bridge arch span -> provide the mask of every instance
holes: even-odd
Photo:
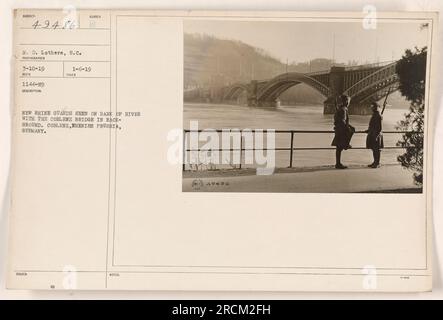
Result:
[[[356,83],[345,91],[344,93],[351,97],[351,104],[360,104],[380,100],[384,96],[389,89],[392,92],[398,90],[399,80],[396,70],[396,63],[392,63],[369,75]]]
[[[275,102],[279,95],[291,87],[301,83],[303,83],[313,88],[323,95],[323,96],[328,97],[329,93],[329,88],[325,85],[313,78],[301,73],[293,72],[282,74],[268,81],[265,86],[260,89],[257,95],[257,102]]]
[[[293,86],[303,83],[309,86],[327,98],[324,102],[324,113],[331,113],[335,112],[335,101],[337,96],[344,93],[351,97],[350,114],[367,114],[371,112],[370,107],[370,102],[379,100],[384,96],[388,90],[394,91],[398,89],[398,76],[396,73],[396,66],[397,62],[384,62],[373,65],[366,65],[353,67],[337,66],[331,67],[330,71],[325,71],[309,73],[304,73],[292,72],[281,74],[271,79],[255,80],[245,83],[237,83],[221,88],[217,94],[217,99],[224,101],[235,101],[239,102],[240,95],[245,92],[248,106],[275,107],[279,96],[285,91]]]
[[[244,84],[238,83],[239,84],[234,84],[230,86],[227,88],[226,89],[223,95],[223,100],[228,100],[226,101],[232,100],[236,100],[241,94],[245,92],[247,93],[249,92],[249,88],[248,86]]]

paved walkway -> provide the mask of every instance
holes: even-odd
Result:
[[[183,191],[216,192],[289,192],[312,193],[328,193],[341,192],[345,193],[354,192],[375,192],[409,190],[418,188],[413,184],[412,172],[405,170],[399,165],[386,165],[377,169],[373,169],[365,167],[351,167],[345,170],[339,170],[331,168],[320,168],[317,170],[314,168],[304,171],[287,170],[283,172],[279,172],[266,176],[259,176],[250,174],[232,175],[236,173],[223,173],[218,172],[210,173],[186,173],[183,183]]]

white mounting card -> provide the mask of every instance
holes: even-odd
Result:
[[[17,9],[14,13],[14,92],[8,289],[207,290],[314,291],[428,291],[432,289],[432,152],[436,95],[434,90],[437,14],[421,12],[371,13],[307,12],[68,10]]]

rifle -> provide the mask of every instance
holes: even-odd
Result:
[[[382,116],[384,112],[386,107],[387,101],[387,99],[389,95],[391,92],[391,87],[389,87],[388,91],[384,100],[383,107],[381,113]]]

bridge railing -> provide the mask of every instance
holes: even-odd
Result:
[[[350,95],[348,96],[354,97],[360,94],[369,88],[376,86],[386,87],[396,82],[398,78],[396,74],[396,68],[395,64],[390,64],[369,75],[356,83],[352,86],[345,90],[345,94]]]
[[[245,132],[252,133],[258,132],[263,133],[267,132],[267,130],[257,129],[239,130],[241,129],[213,129],[193,130],[185,129],[183,132],[183,163],[182,170],[186,171],[186,164],[187,155],[192,152],[221,152],[225,151],[234,152],[240,152],[240,160],[238,164],[240,169],[242,164],[242,153],[245,151],[285,151],[289,152],[288,161],[288,168],[292,168],[293,166],[294,151],[337,150],[335,147],[297,147],[296,148],[294,138],[296,134],[331,134],[335,132],[331,130],[272,130],[273,133],[278,134],[287,134],[290,138],[288,147],[262,148],[248,148],[244,147],[243,136],[241,133]],[[205,133],[211,132],[222,133],[240,133],[239,138],[239,142],[240,148],[222,148],[212,149],[200,148],[191,149],[187,147],[188,145],[187,140],[188,134],[193,132],[198,133],[206,132]],[[396,134],[415,133],[419,134],[423,132],[409,131],[383,131],[383,135]],[[415,148],[415,146],[409,146],[387,145],[382,149],[402,149]],[[361,146],[359,147],[353,147],[347,150],[366,150],[366,147]],[[355,131],[355,134],[367,134],[366,131]]]
[[[363,65],[359,65],[353,66],[342,65],[345,69],[345,71],[354,71],[367,69],[372,68],[383,67],[392,64],[396,62],[395,60],[391,60],[387,61],[384,61],[373,63]],[[321,70],[319,71],[307,72],[306,75],[311,76],[319,75],[323,74],[327,74],[330,72],[330,68],[328,69]]]
[[[345,71],[349,71],[362,70],[370,68],[384,67],[394,63],[397,61],[393,60],[389,60],[391,61],[382,61],[380,62],[363,65],[353,66],[347,66],[345,67]]]
[[[327,69],[316,71],[309,72],[305,73],[306,75],[311,76],[326,74],[328,74],[330,72],[330,68],[328,69]]]

